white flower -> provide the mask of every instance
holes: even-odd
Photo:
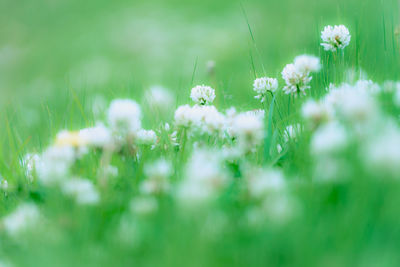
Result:
[[[69,146],[64,146],[60,147],[56,146],[52,146],[47,148],[36,163],[35,167],[38,175],[38,179],[46,185],[50,185],[58,182],[66,177],[69,171],[70,167],[76,158],[76,154],[73,148]]]
[[[57,146],[69,146],[77,148],[86,146],[87,144],[86,140],[78,133],[80,132],[63,130],[58,133],[56,137],[55,144]]]
[[[146,164],[144,168],[144,173],[147,177],[142,183],[140,187],[140,191],[145,194],[154,194],[162,192],[168,192],[170,185],[168,179],[172,173],[172,166],[170,162],[164,159],[160,159],[150,164]]]
[[[117,99],[112,101],[108,111],[108,121],[110,125],[112,130],[120,134],[131,134],[137,132],[141,127],[141,112],[140,107],[135,101],[128,99]]]
[[[156,109],[162,112],[168,112],[170,109],[174,104],[175,100],[173,95],[170,91],[165,88],[161,86],[154,86],[145,92],[144,98],[150,106],[151,108]]]
[[[178,192],[178,197],[182,200],[192,202],[201,202],[206,201],[216,196],[227,184],[227,176],[225,172],[221,167],[221,158],[218,152],[213,150],[196,149],[193,153],[186,167],[185,179],[180,186]]]
[[[379,176],[390,175],[399,178],[400,168],[400,131],[398,127],[390,124],[384,128],[382,132],[382,130],[376,135],[375,135],[368,141],[364,150],[362,150],[362,155],[365,160],[366,165],[371,171],[378,172]]]
[[[100,198],[99,194],[91,181],[86,179],[76,178],[72,178],[64,181],[61,185],[61,189],[63,193],[74,198],[78,204],[87,205],[91,205],[99,203]]]
[[[79,135],[84,141],[87,145],[95,147],[103,148],[112,145],[112,141],[113,141],[111,133],[109,129],[105,127],[102,123],[98,123],[95,127],[87,128],[83,129],[79,131]]]
[[[301,56],[297,56],[294,61],[294,65],[298,72],[303,73],[317,72],[320,71],[321,67],[320,60],[319,58],[311,55],[299,55]]]
[[[309,84],[313,77],[309,76],[309,73],[298,70],[294,64],[290,64],[286,65],[282,72],[282,77],[285,81],[286,85],[283,89],[283,90],[286,94],[290,94],[301,93],[305,95],[305,90],[310,88]]]
[[[156,133],[152,130],[146,130],[142,129],[138,131],[136,136],[138,144],[153,145],[157,142],[157,137]]]
[[[238,144],[240,148],[244,151],[248,151],[252,150],[255,146],[260,144],[264,137],[264,126],[262,118],[259,116],[247,113],[241,113],[234,118],[229,132],[235,137],[237,138]]]
[[[255,169],[250,172],[247,179],[248,185],[248,189],[250,196],[256,199],[261,199],[270,193],[280,192],[286,188],[286,183],[283,175],[281,171],[272,169],[266,169],[268,170],[260,169]]]
[[[265,98],[268,91],[271,92],[275,92],[278,87],[278,80],[274,78],[270,78],[262,77],[263,78],[258,78],[254,81],[253,85],[253,89],[257,94],[258,95],[254,97],[257,99],[260,99],[262,103],[263,102],[265,101]]]
[[[36,205],[29,203],[25,203],[19,205],[14,212],[6,216],[3,220],[4,228],[8,234],[14,236],[22,232],[27,230],[28,228],[33,227],[38,222],[40,215],[39,210]]]
[[[349,45],[351,37],[348,29],[343,25],[335,25],[334,27],[330,26],[326,26],[322,32],[321,33],[322,45],[326,51],[335,51],[338,49],[343,49],[347,46]]]
[[[334,153],[339,151],[346,147],[348,141],[348,137],[346,131],[343,126],[342,126],[336,122],[332,122],[322,126],[316,131],[312,137],[311,142],[311,152],[315,155],[324,155]]]
[[[158,204],[157,200],[153,197],[151,196],[138,196],[133,199],[130,204],[130,210],[135,214],[144,216],[149,215],[155,212],[158,208]]]
[[[315,125],[321,124],[320,123],[328,120],[333,116],[331,108],[323,102],[318,102],[310,99],[303,104],[302,109],[301,108],[303,118],[307,120],[312,122]]]
[[[192,107],[186,105],[178,107],[175,113],[175,124],[178,126],[191,127],[191,131],[197,131],[200,133],[206,133],[210,134],[217,133],[221,133],[224,131],[226,122],[225,116],[218,111],[214,106],[206,106],[196,105]]]
[[[215,90],[212,88],[208,86],[203,85],[199,85],[192,88],[190,97],[196,104],[203,105],[210,104],[214,101],[215,97]]]

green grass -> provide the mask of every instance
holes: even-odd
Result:
[[[282,157],[278,156],[274,147],[283,140],[282,133],[287,125],[303,122],[299,109],[306,98],[289,98],[280,91],[263,106],[253,97],[252,84],[255,76],[278,77],[281,89],[283,82],[280,74],[284,66],[300,54],[313,54],[321,59],[323,70],[314,75],[308,97],[322,98],[329,84],[343,82],[346,68],[365,71],[370,79],[379,83],[400,78],[400,37],[396,32],[399,26],[399,3],[395,0],[359,0],[205,1],[151,0],[144,3],[125,1],[6,1],[0,1],[0,173],[9,182],[9,190],[0,193],[0,217],[11,213],[20,202],[35,202],[46,219],[19,239],[9,237],[0,225],[0,258],[19,266],[107,266],[111,265],[172,266],[396,266],[399,261],[400,223],[398,217],[400,201],[400,184],[395,180],[380,179],[386,176],[368,172],[357,159],[357,152],[350,149],[339,157],[352,165],[347,175],[351,179],[337,183],[318,183],[313,180],[314,158],[308,153],[312,131],[305,131],[296,142],[291,142]],[[185,149],[145,149],[141,161],[136,161],[129,150],[112,156],[111,163],[119,168],[119,174],[104,187],[98,185],[101,197],[100,205],[92,207],[79,206],[61,194],[59,189],[49,188],[36,181],[28,183],[19,160],[27,153],[40,153],[52,144],[57,133],[62,129],[75,130],[94,125],[97,119],[92,110],[95,97],[101,95],[108,104],[115,98],[131,98],[141,104],[144,113],[143,126],[147,129],[159,129],[164,122],[173,123],[173,112],[157,115],[147,108],[143,96],[146,89],[155,84],[163,85],[175,93],[176,106],[190,102],[190,89],[197,84],[207,84],[216,89],[215,105],[220,111],[235,106],[240,111],[262,108],[266,110],[264,146],[230,167],[233,182],[214,204],[190,209],[181,207],[173,194],[158,197],[159,211],[143,217],[128,213],[130,200],[138,194],[138,185],[143,179],[143,164],[164,156],[173,162],[174,174],[171,179],[174,183],[182,180],[185,165],[193,150],[193,143],[197,141],[219,148],[223,143],[205,138],[186,140]],[[244,215],[254,203],[243,196],[243,174],[247,169],[246,161],[258,166],[273,166],[282,170],[290,183],[290,191],[299,206],[296,216],[282,225],[267,217],[260,225],[248,227]],[[353,39],[342,56],[324,51],[320,44],[320,31],[328,24],[345,24],[349,29]],[[101,152],[95,150],[74,165],[74,173],[97,182]],[[398,124],[399,112],[388,95],[383,95],[379,102],[386,114]],[[215,73],[207,72],[207,63],[210,59],[216,62]],[[127,228],[121,234],[121,221],[126,221]]]

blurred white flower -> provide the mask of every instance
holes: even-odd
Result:
[[[333,115],[333,112],[329,105],[327,105],[323,102],[313,100],[309,99],[303,105],[301,110],[303,118],[310,122],[314,125],[318,125],[323,122],[330,120]]]
[[[108,121],[113,131],[119,134],[125,135],[126,134],[133,134],[141,128],[141,110],[139,105],[135,101],[128,99],[116,99],[112,101],[110,106],[108,110]]]
[[[365,148],[362,152],[362,156],[365,160],[366,165],[368,169],[382,176],[388,175],[399,178],[400,168],[400,129],[395,125],[389,124],[379,131],[379,134],[374,136],[366,143]]]
[[[214,101],[215,97],[215,90],[212,88],[208,86],[203,85],[199,85],[192,88],[190,96],[193,101],[197,104],[202,105],[210,104]]]
[[[130,204],[130,209],[132,213],[143,216],[149,215],[157,211],[158,207],[158,203],[156,199],[154,197],[150,196],[138,196],[133,199]]]
[[[40,213],[38,207],[31,203],[23,203],[18,206],[14,212],[6,216],[3,220],[3,224],[6,231],[10,236],[15,236],[29,229],[30,228],[34,228],[38,222],[40,217]]]
[[[343,25],[336,25],[334,26],[325,26],[324,30],[321,33],[322,45],[326,51],[335,51],[338,49],[343,49],[347,46],[348,46],[350,42],[351,36],[348,29]]]
[[[183,201],[189,203],[200,203],[211,199],[217,195],[227,184],[227,174],[222,168],[220,155],[217,151],[201,149],[196,149],[193,153],[186,167],[185,178],[179,187],[178,194],[178,198]]]
[[[72,178],[64,181],[61,185],[61,189],[64,194],[73,197],[78,204],[87,205],[91,205],[96,204],[100,201],[100,196],[92,182],[90,180],[78,178]]]
[[[336,122],[331,122],[325,125],[324,125],[317,129],[317,131],[313,135],[311,141],[311,152],[315,155],[325,155],[333,153],[340,151],[345,148],[348,143],[348,136],[345,128]]]
[[[294,61],[294,65],[298,72],[303,73],[317,72],[320,71],[321,67],[320,60],[319,58],[311,55],[299,55],[301,56],[297,56]]]
[[[107,128],[101,123],[97,123],[96,126],[90,128],[86,128],[79,131],[79,135],[81,138],[87,145],[100,148],[104,148],[112,145],[113,140],[112,136],[111,131]]]
[[[244,151],[251,151],[255,146],[259,145],[263,141],[264,135],[264,128],[263,119],[259,116],[254,114],[248,113],[241,113],[234,117],[229,132],[233,137],[237,138],[238,146]]]
[[[142,129],[138,131],[136,135],[137,141],[139,144],[150,145],[155,145],[155,144],[157,141],[157,137],[156,133],[152,130],[146,130]]]
[[[146,179],[141,183],[140,187],[140,191],[145,194],[154,194],[167,192],[169,190],[170,186],[168,179],[172,174],[172,166],[170,162],[164,159],[160,159],[150,164],[146,164],[144,168],[144,172]]]
[[[155,109],[160,111],[161,112],[168,112],[174,105],[175,100],[173,94],[167,89],[161,86],[154,86],[152,87],[146,91],[144,97],[146,101],[152,109]]]
[[[274,169],[252,169],[247,175],[247,184],[249,193],[252,198],[258,199],[262,199],[267,195],[271,193],[278,193],[282,191],[286,188],[286,183],[282,172],[278,170]]]
[[[50,185],[58,182],[62,180],[66,177],[69,172],[69,168],[76,158],[76,154],[73,148],[69,146],[49,146],[43,153],[38,161],[35,166],[38,175],[38,179],[46,185]]]
[[[267,92],[273,92],[277,90],[278,86],[278,80],[274,78],[261,77],[263,78],[258,78],[254,81],[253,85],[253,89],[257,94],[257,96],[255,96],[256,99],[260,99],[262,103],[263,101],[264,103],[266,96]]]

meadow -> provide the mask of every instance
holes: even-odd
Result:
[[[394,266],[398,266],[400,239],[400,81],[400,3],[396,0],[282,0],[214,1],[172,0],[126,1],[28,0],[23,2],[2,0],[0,7],[0,266]]]

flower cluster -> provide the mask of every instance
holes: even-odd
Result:
[[[262,103],[263,102],[265,101],[266,95],[268,92],[272,92],[276,91],[278,87],[278,83],[277,79],[273,78],[269,78],[263,77],[262,78],[258,78],[254,81],[253,85],[253,89],[257,94],[255,97],[256,99],[260,99]]]
[[[343,49],[350,44],[351,36],[348,29],[343,25],[336,25],[332,27],[330,25],[325,27],[323,31],[321,33],[321,38],[323,42],[321,44],[324,48],[327,51],[331,51],[335,52],[339,49]]]
[[[306,95],[305,91],[310,88],[310,83],[312,79],[311,72],[317,72],[321,69],[319,57],[312,56],[306,55],[302,55],[295,58],[294,63],[286,65],[282,72],[282,77],[286,84],[283,90],[286,94],[294,94],[296,95],[301,94]]]

